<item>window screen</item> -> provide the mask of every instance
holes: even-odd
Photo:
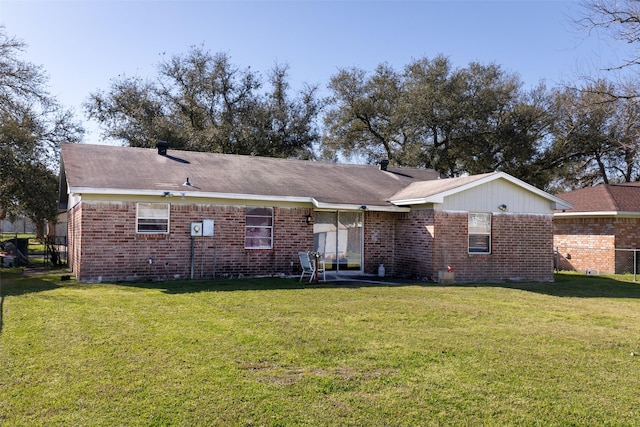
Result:
[[[468,229],[469,253],[484,253],[486,254],[491,252],[491,213],[469,213],[468,220]]]
[[[169,233],[169,203],[137,203],[137,233]]]
[[[250,249],[271,249],[273,246],[273,208],[263,207],[246,207],[246,214],[245,239],[245,248]]]

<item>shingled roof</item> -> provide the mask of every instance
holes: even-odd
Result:
[[[437,197],[439,202],[442,196],[452,191],[456,191],[462,188],[481,181],[488,177],[494,176],[499,173],[488,173],[478,175],[466,176],[433,181],[422,181],[412,183],[392,196],[391,200],[399,204],[411,204],[432,202],[429,198]]]
[[[640,215],[640,186],[632,184],[600,184],[595,186],[576,190],[558,195],[562,199],[567,201],[573,205],[573,209],[564,212],[569,215],[583,213],[616,215],[623,214],[636,214]]]
[[[373,165],[358,165],[197,152],[168,150],[167,155],[160,155],[157,150],[151,149],[85,144],[63,144],[61,151],[64,180],[70,193],[99,194],[126,194],[151,195],[166,192],[187,193],[192,197],[222,197],[242,199],[297,201],[313,201],[318,207],[329,206],[358,206],[365,205],[370,209],[398,209],[387,199],[413,182],[439,180],[439,173],[429,169],[389,167],[384,171]],[[188,179],[192,186],[188,188],[182,184]]]

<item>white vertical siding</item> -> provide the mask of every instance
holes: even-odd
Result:
[[[436,210],[495,212],[499,212],[499,206],[503,204],[507,206],[507,212],[514,213],[549,214],[553,212],[552,202],[504,179],[498,179],[476,187],[449,196],[444,199],[444,203],[435,205]]]

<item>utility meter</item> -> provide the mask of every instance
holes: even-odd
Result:
[[[191,223],[191,236],[201,236],[203,235],[202,232],[203,227],[201,222],[195,222]]]
[[[212,219],[204,219],[202,222],[203,227],[202,228],[203,232],[202,235],[206,237],[210,237],[214,236],[214,220]]]

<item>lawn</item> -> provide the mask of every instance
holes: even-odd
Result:
[[[0,425],[14,426],[213,425],[247,426],[422,425],[637,425],[640,415],[640,329],[640,284],[610,278],[559,275],[555,284],[454,285],[417,284],[402,286],[302,286],[292,279],[247,279],[231,281],[189,281],[86,285],[61,280],[61,274],[30,276],[2,269],[0,319]]]

